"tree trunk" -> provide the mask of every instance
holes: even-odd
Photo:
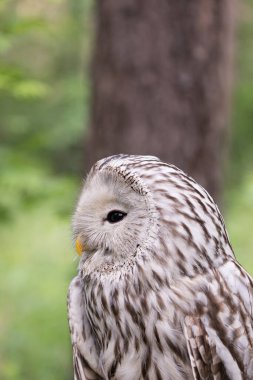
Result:
[[[163,0],[159,1],[149,0],[99,0],[97,4],[97,29],[93,67],[93,90],[91,124],[86,153],[88,165],[105,156],[120,153],[156,155],[165,161],[174,164],[196,179],[217,199],[220,190],[223,168],[223,154],[225,143],[232,65],[233,30],[234,20],[233,16],[235,4],[233,0]]]

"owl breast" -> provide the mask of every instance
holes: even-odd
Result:
[[[84,280],[85,302],[88,319],[93,331],[95,343],[99,356],[100,370],[105,379],[129,380],[156,379],[176,380],[193,379],[184,338],[180,322],[180,318],[172,303],[167,304],[162,300],[163,292],[157,292],[161,285],[155,277],[152,281],[146,282],[138,268],[132,268],[132,272],[113,276],[107,274],[99,277],[87,276]],[[167,290],[166,303],[169,299]]]

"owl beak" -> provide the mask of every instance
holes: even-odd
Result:
[[[76,240],[76,241],[75,245],[77,254],[80,256],[82,255],[84,251],[88,252],[89,251],[89,247],[85,244],[82,241],[79,235]]]

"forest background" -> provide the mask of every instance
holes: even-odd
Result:
[[[5,380],[63,380],[72,378],[71,354],[66,311],[66,295],[69,282],[78,266],[71,239],[71,215],[83,178],[85,138],[89,121],[90,97],[90,64],[94,35],[93,0],[48,0],[43,2],[28,0],[17,1],[0,0],[0,250],[1,254],[0,277],[0,379]],[[233,94],[229,156],[226,174],[223,209],[230,237],[237,257],[242,264],[253,274],[253,236],[252,232],[253,196],[253,0],[241,0],[238,7],[235,49],[235,81]]]

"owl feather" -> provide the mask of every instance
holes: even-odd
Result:
[[[68,297],[68,315],[73,350],[74,380],[184,380],[242,380],[253,379],[253,282],[251,277],[236,261],[225,227],[223,219],[214,201],[204,189],[180,169],[162,162],[157,157],[147,156],[116,155],[99,161],[93,166],[81,192],[73,218],[73,233],[81,255],[77,276],[71,282]]]

